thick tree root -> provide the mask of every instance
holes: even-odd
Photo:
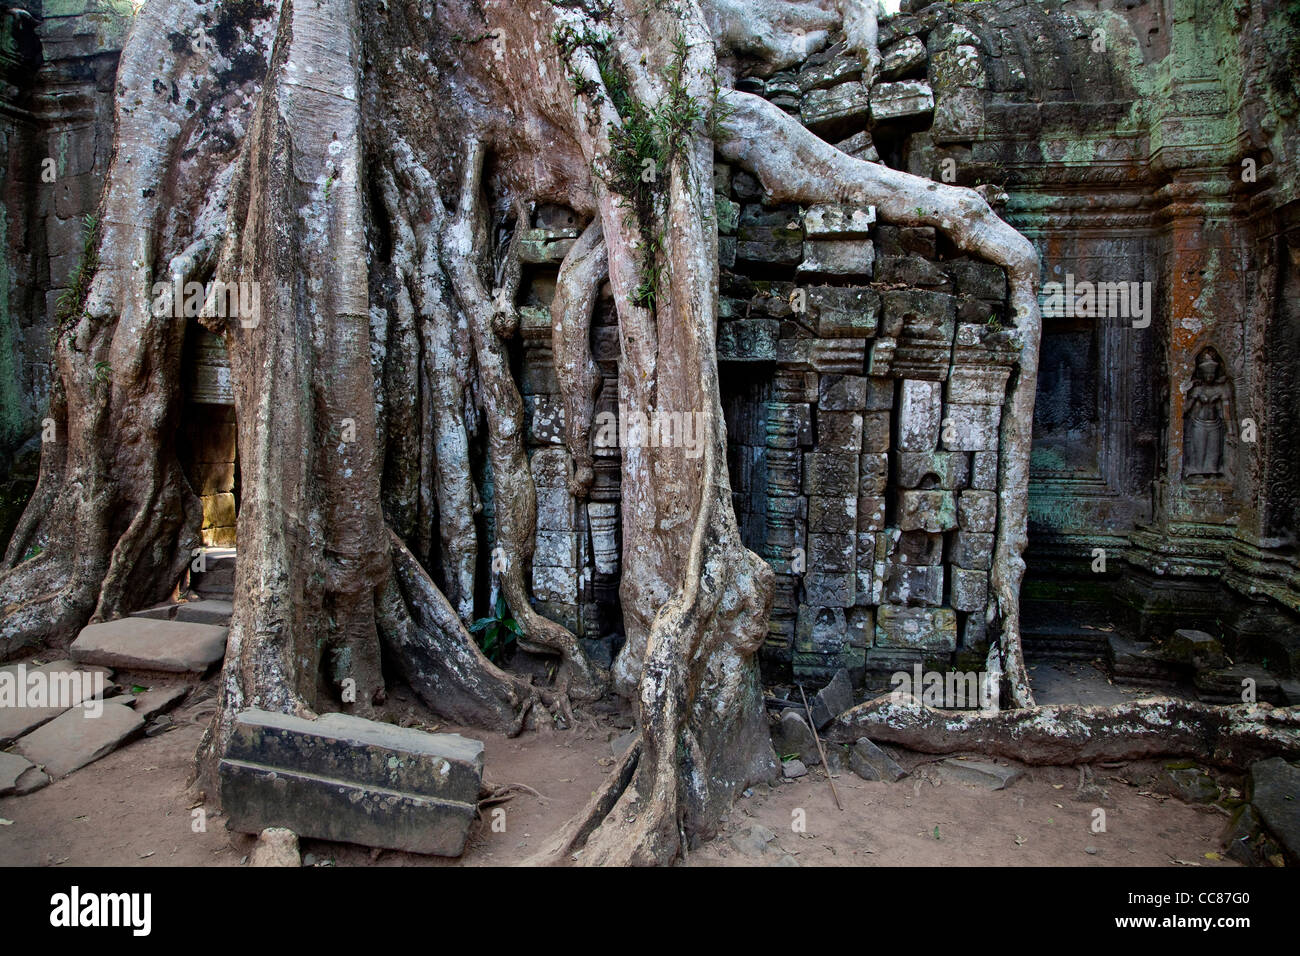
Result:
[[[1033,765],[1075,765],[1100,760],[1120,760],[1168,756],[1185,757],[1235,770],[1243,770],[1256,760],[1279,755],[1291,760],[1300,755],[1300,710],[1260,704],[1221,706],[1164,698],[1147,699],[1110,706],[1051,705],[989,713],[974,711],[941,711],[921,705],[914,698],[891,694],[871,700],[842,714],[825,730],[827,739],[848,744],[861,737],[929,754],[972,752],[1001,757]]]
[[[551,308],[554,366],[564,405],[566,444],[573,459],[574,468],[570,491],[580,500],[587,496],[594,478],[594,473],[590,434],[593,420],[594,405],[600,386],[600,376],[592,357],[590,341],[590,326],[598,292],[608,273],[608,258],[600,222],[598,217],[587,228],[566,257],[561,267]]]

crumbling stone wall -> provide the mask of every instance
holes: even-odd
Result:
[[[922,660],[949,663],[960,648],[982,654],[989,636],[989,572],[998,514],[998,454],[1003,406],[1021,347],[1016,329],[1005,329],[1007,284],[1001,267],[953,255],[930,228],[901,228],[878,222],[874,207],[845,205],[803,207],[766,202],[755,179],[720,162],[715,168],[721,270],[718,337],[733,497],[745,542],[766,558],[779,575],[764,659],[775,675],[819,680],[842,667],[878,683]],[[568,496],[562,405],[551,363],[549,302],[559,263],[583,226],[553,210],[540,214],[524,245],[534,266],[524,317],[522,376],[540,515],[532,579],[540,611],[589,637],[602,637],[601,625],[613,621],[606,596],[617,593],[617,448],[596,446],[597,478],[589,503]],[[870,87],[861,79],[861,65],[839,44],[809,59],[800,70],[741,80],[741,86],[766,97],[857,156],[877,158],[872,130],[901,135],[895,124],[927,121],[935,105],[927,83],[911,76],[925,66],[924,46],[909,36],[902,55],[890,46],[879,82]],[[607,301],[593,328],[593,350],[604,377],[596,417],[617,411],[617,339]]]

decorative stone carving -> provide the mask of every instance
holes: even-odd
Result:
[[[1206,348],[1199,353],[1192,383],[1187,393],[1184,434],[1184,474],[1190,480],[1209,480],[1223,477],[1227,471],[1225,449],[1231,392],[1219,354],[1212,348]]]
[[[617,539],[618,525],[618,505],[611,503],[592,503],[587,506],[594,564],[598,573],[616,576],[619,572],[619,552]]]

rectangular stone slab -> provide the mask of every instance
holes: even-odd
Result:
[[[130,617],[103,623],[90,625],[83,629],[69,650],[74,661],[111,667],[182,673],[203,673],[223,659],[228,628],[215,625]]]
[[[88,671],[93,674],[98,668],[79,668],[71,660],[61,660],[38,666],[24,666],[21,670],[19,664],[8,665],[0,669],[13,675],[12,680],[18,680],[20,674],[24,678],[36,672],[48,676],[78,674],[75,682],[70,681],[62,685],[70,695],[57,706],[35,707],[14,707],[0,705],[0,747],[6,746],[14,740],[52,720],[66,710],[68,706],[75,706],[90,698],[82,695],[87,686],[80,674]],[[106,692],[111,682],[111,672],[104,671],[103,688]],[[92,683],[89,687],[93,694],[95,689]]]
[[[55,719],[26,735],[17,742],[15,750],[34,764],[42,766],[51,778],[60,778],[110,753],[143,729],[145,721],[129,707],[112,700],[102,704],[103,710],[98,716],[89,716],[95,712],[85,705],[69,709]]]
[[[425,854],[456,856],[462,852],[476,808],[483,767],[483,743],[453,734],[431,734],[341,714],[329,714],[314,721],[261,711],[245,711],[236,720],[231,743],[220,764],[223,806],[233,829],[253,833],[272,826],[284,826],[302,836]]]

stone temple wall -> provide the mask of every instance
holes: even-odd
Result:
[[[902,228],[878,221],[873,206],[770,204],[752,176],[719,162],[714,169],[721,270],[717,338],[733,500],[743,539],[778,572],[769,636],[762,657],[773,676],[823,680],[843,666],[859,681],[886,682],[889,674],[929,660],[946,666],[960,649],[982,654],[988,638],[989,574],[998,514],[998,471],[1002,409],[1022,346],[1016,329],[1007,327],[1007,282],[1001,267],[958,255],[932,228]],[[532,270],[524,295],[522,381],[540,514],[533,582],[539,610],[593,640],[617,623],[618,449],[597,446],[597,476],[590,502],[574,502],[567,493],[562,406],[552,365],[549,306],[558,266],[582,227],[567,210],[541,209],[524,244]],[[879,161],[869,126],[902,132],[934,110],[926,82],[907,78],[867,88],[841,44],[813,58],[799,71],[742,81],[857,157]],[[596,414],[617,412],[618,339],[607,291],[592,329],[592,348],[604,378]],[[924,65],[924,47],[916,40],[886,60],[884,77],[905,77]]]
[[[847,152],[938,180],[981,188],[1041,252],[1045,280],[1151,284],[1150,325],[1114,314],[1045,316],[1036,409],[1023,625],[1027,649],[1104,656],[1110,632],[1160,641],[1180,626],[1212,630],[1238,659],[1266,660],[1286,676],[1300,675],[1300,466],[1292,442],[1300,421],[1300,90],[1300,14],[1291,0],[990,0],[930,3],[904,0],[902,13],[881,22],[882,71],[868,87],[841,47],[813,51],[803,65],[774,75],[741,77],[738,86],[767,97]],[[941,382],[940,403],[982,406],[950,397],[967,327],[997,328],[968,303],[999,301],[979,263],[964,264],[934,235],[868,220],[868,211],[768,208],[748,177],[719,170],[723,274],[719,333],[734,501],[744,539],[782,572],[768,658],[776,666],[863,665],[880,657],[881,607],[950,609],[959,651],[974,616],[952,604],[966,545],[979,533],[961,528],[960,498],[969,491],[940,463],[912,489],[900,485],[901,447],[902,382]],[[48,347],[57,301],[78,264],[83,215],[93,211],[111,151],[112,79],[129,14],[113,0],[13,0],[0,4],[0,193],[0,543],[34,483],[41,414],[48,395]],[[559,259],[578,226],[564,209],[539,209],[518,370],[528,409],[543,521],[533,579],[542,610],[594,639],[619,631],[617,449],[598,449],[597,479],[588,502],[568,502],[545,312]],[[857,537],[873,499],[883,499],[885,528],[899,531],[894,554],[908,556],[908,601],[890,603],[890,562]],[[850,497],[847,468],[823,458],[829,483],[804,491],[809,456],[859,456],[851,529],[830,530],[822,499]],[[617,335],[607,297],[592,336],[604,380],[600,409],[617,410]],[[901,491],[924,492],[942,518],[951,491],[957,527],[905,533],[898,519]],[[945,339],[946,299],[954,297],[948,377],[930,378],[944,363],[923,325],[936,320]],[[895,292],[912,296],[918,316],[891,337]],[[925,604],[935,594],[935,546],[922,547],[918,534],[943,538],[941,602]],[[948,448],[941,431],[932,453],[969,457],[972,484],[979,451]],[[884,494],[862,456],[889,455]],[[860,409],[855,382],[821,394],[831,375],[868,380]],[[869,431],[888,416],[890,447],[874,452]],[[862,451],[845,436],[855,414],[863,417]],[[806,310],[795,312],[787,295],[797,286],[808,294]],[[854,314],[843,330],[821,320],[837,312]],[[803,547],[804,572],[785,567]],[[52,157],[58,180],[41,182]],[[909,385],[907,409],[925,389]]]

